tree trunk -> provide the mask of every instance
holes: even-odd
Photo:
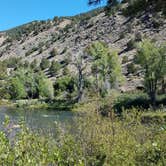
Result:
[[[164,77],[162,80],[162,86],[161,84],[162,88],[162,94],[165,94],[166,92],[166,83]]]
[[[83,91],[83,76],[81,68],[79,71],[78,85],[78,93],[77,100],[79,103],[82,99]]]
[[[152,93],[151,91],[149,95],[152,105],[152,106],[155,110],[156,104],[156,91],[152,91]]]

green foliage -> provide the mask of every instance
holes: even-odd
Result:
[[[27,94],[25,90],[23,82],[18,78],[12,78],[11,80],[10,91],[12,99],[19,99],[26,98]]]
[[[138,93],[134,92],[133,94],[132,92],[130,93],[123,94],[118,97],[117,98],[114,103],[113,106],[117,113],[120,113],[124,110],[122,109],[126,110],[124,109],[130,109],[134,107],[137,107],[147,109],[150,107],[150,103],[149,99],[147,95],[143,93]]]
[[[43,70],[47,69],[47,67],[48,69],[50,65],[50,61],[48,59],[44,58],[43,57],[40,64],[40,68]]]
[[[152,104],[147,94],[146,93],[134,91],[135,92],[130,92],[122,94],[115,98],[115,100],[113,102],[112,106],[118,114],[122,112],[124,110],[133,108],[133,107],[145,110],[151,108],[151,104]],[[166,96],[164,95],[160,95],[162,96],[157,96],[156,99],[156,105],[159,109],[161,106],[161,108],[166,105]]]
[[[7,59],[2,62],[7,65],[8,68],[16,68],[20,66],[22,64],[21,59],[22,58],[12,57],[11,57]]]
[[[127,70],[129,74],[135,74],[137,70],[136,66],[134,65],[136,64],[130,63],[127,65]]]
[[[58,55],[58,53],[56,49],[54,48],[50,53],[50,57],[56,57],[54,56]]]
[[[37,66],[37,60],[35,58],[31,63],[30,65],[31,69],[35,69]]]
[[[123,113],[121,118],[116,117],[112,111],[109,118],[103,118],[96,114],[97,107],[96,102],[91,102],[79,107],[79,111],[82,111],[87,113],[84,118],[79,118],[77,122],[79,125],[79,130],[80,131],[76,132],[77,136],[76,138],[80,141],[81,146],[84,150],[84,155],[86,162],[90,165],[103,165],[148,165],[148,164],[153,165],[155,162],[155,165],[163,165],[160,163],[165,163],[165,153],[166,147],[164,144],[165,138],[163,138],[165,135],[165,129],[161,130],[159,125],[154,126],[152,122],[149,127],[141,123],[143,114],[135,109],[130,110],[126,110],[127,113]]]
[[[30,55],[39,49],[36,47],[34,47],[32,48],[25,53],[25,55],[26,57]]]
[[[50,65],[49,71],[51,75],[51,76],[55,76],[59,73],[58,72],[61,68],[61,64],[58,62],[53,60],[51,63],[51,67]]]
[[[135,15],[139,12],[145,10],[148,5],[148,1],[146,0],[131,0],[127,2],[129,2],[129,3],[128,7],[123,10],[123,13],[128,16],[130,15],[131,16]]]
[[[33,32],[33,35],[37,35],[38,33],[43,31],[49,29],[51,25],[49,21],[48,22],[46,21],[36,21],[29,23],[12,29],[11,29],[7,31],[6,32],[8,36],[9,36],[11,40],[21,40],[26,36],[27,36]]]
[[[6,78],[7,74],[7,67],[6,63],[0,61],[0,80],[2,80]]]
[[[159,88],[159,82],[165,78],[166,68],[166,46],[156,46],[155,43],[152,42],[148,40],[144,40],[139,46],[137,52],[137,54],[135,58],[135,62],[141,65],[142,68],[144,72],[144,82],[146,89],[146,90],[150,97],[153,104],[155,104],[155,100],[157,91]]]
[[[13,137],[11,142],[4,132],[0,131],[0,165],[25,165],[29,166],[34,165],[59,165],[66,166],[75,165],[80,166],[93,165],[97,166],[106,165],[112,165],[116,166],[123,165],[148,165],[152,166],[154,165],[158,166],[166,164],[166,147],[165,143],[166,139],[166,130],[163,124],[154,123],[152,120],[147,123],[150,125],[144,125],[141,120],[146,116],[152,117],[157,115],[160,116],[165,115],[161,112],[153,113],[149,112],[145,114],[135,109],[125,111],[120,118],[115,116],[114,112],[111,113],[109,118],[104,118],[96,113],[97,105],[96,107],[96,101],[94,102],[87,103],[81,106],[77,107],[75,111],[84,112],[84,114],[77,115],[77,119],[73,123],[74,132],[70,131],[65,133],[58,127],[57,138],[47,137],[40,134],[35,134],[25,127],[23,123],[20,123],[20,128],[16,135]],[[7,127],[10,122],[9,118],[7,116],[3,127]],[[14,129],[6,129],[6,132],[15,132]]]
[[[53,99],[54,95],[54,92],[53,83],[42,74],[37,78],[38,88],[39,97],[43,98],[44,96],[44,98]]]
[[[52,82],[41,73],[35,73],[31,70],[19,69],[14,72],[12,77],[7,82],[8,85],[9,83],[9,94],[10,94],[12,99],[28,99],[39,98],[39,96],[43,98],[47,98],[52,99],[54,96],[54,90]]]
[[[128,16],[132,16],[136,15],[140,12],[145,10],[147,7],[152,6],[153,6],[154,12],[156,12],[161,11],[163,15],[164,14],[165,14],[164,10],[165,12],[166,2],[163,0],[156,1],[154,0],[126,0],[127,3],[128,1],[128,6],[125,8],[123,10],[124,15]]]
[[[128,56],[124,56],[122,60],[122,64],[124,64],[128,62],[129,60],[128,61]]]
[[[121,66],[117,52],[111,52],[106,44],[101,42],[96,42],[92,44],[86,49],[87,53],[93,57],[92,72],[94,76],[96,79],[96,89],[98,89],[100,83],[100,87],[104,90],[109,91],[110,86],[111,88],[118,87],[122,80]]]
[[[66,75],[66,76],[60,78],[56,80],[55,85],[54,83],[54,87],[56,95],[66,92],[69,94],[71,94],[75,92],[76,90],[76,84],[75,80],[76,81],[73,77],[69,76]]]
[[[130,50],[134,49],[136,47],[135,40],[136,39],[132,39],[128,41],[127,45],[127,49]]]

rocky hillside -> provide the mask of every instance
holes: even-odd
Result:
[[[98,40],[106,42],[109,45],[110,49],[114,49],[118,51],[122,61],[123,72],[126,77],[126,85],[123,87],[125,91],[127,89],[132,89],[136,87],[140,87],[141,74],[137,73],[134,73],[127,71],[127,66],[132,63],[132,59],[136,51],[135,48],[135,43],[140,41],[144,37],[150,38],[155,40],[161,43],[166,41],[166,21],[164,17],[160,11],[156,12],[153,11],[152,7],[149,7],[145,10],[140,12],[133,16],[124,16],[123,9],[126,4],[123,4],[123,6],[113,14],[109,15],[106,14],[103,9],[98,9],[85,14],[79,15],[72,17],[66,17],[60,18],[56,17],[52,20],[42,21],[35,21],[13,29],[0,33],[0,60],[7,59],[13,57],[21,58],[23,62],[26,60],[32,62],[35,58],[39,64],[43,57],[49,59],[50,61],[55,60],[61,62],[69,58],[73,61],[74,59],[73,57],[78,54],[82,51],[91,43]],[[51,53],[54,51],[54,54]]]

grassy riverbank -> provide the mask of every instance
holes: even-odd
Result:
[[[142,117],[149,116],[155,117],[163,115],[165,118],[165,113],[157,111],[155,114],[151,111],[145,113],[137,109],[126,110],[119,116],[113,113],[109,117],[105,118],[96,113],[96,106],[92,103],[90,103],[78,108],[80,112],[82,111],[87,113],[79,115],[68,131],[63,131],[59,126],[57,138],[47,137],[40,134],[34,134],[23,125],[21,125],[20,131],[11,141],[4,132],[0,132],[0,165],[28,165],[26,166],[35,165],[55,165],[70,166],[75,165],[80,166],[93,165],[97,166],[106,165],[112,165],[117,166],[122,165],[126,166],[131,165],[136,165],[140,166],[145,165],[156,165],[160,166],[166,164],[166,154],[165,156],[166,148],[165,144],[166,138],[166,123],[158,123],[158,121],[149,121],[145,123],[142,123]],[[74,133],[73,130],[73,125],[74,127]],[[11,130],[7,132],[12,132]]]
[[[51,136],[45,136],[40,133],[35,133],[28,129],[21,122],[20,126],[19,133],[13,137],[12,142],[7,133],[12,133],[15,129],[7,128],[3,131],[0,132],[0,165],[25,165],[29,166],[34,165],[52,165],[71,166],[75,165],[79,166],[96,165],[94,166],[111,165],[117,166],[122,165],[126,166],[131,165],[135,166],[150,165],[164,166],[166,163],[166,154],[165,156],[166,148],[165,144],[166,138],[166,112],[164,104],[165,98],[160,96],[156,101],[162,101],[162,105],[158,105],[158,109],[155,110],[150,107],[146,108],[148,99],[146,95],[134,94],[118,94],[116,93],[111,96],[103,98],[91,98],[91,100],[77,104],[70,102],[72,101],[58,100],[47,101],[37,100],[19,100],[15,102],[14,106],[26,109],[27,108],[35,110],[40,108],[45,109],[49,109],[57,111],[62,110],[77,112],[78,114],[73,123],[68,126],[68,130],[64,130],[59,126],[57,126],[57,134],[56,138]],[[8,127],[9,120],[4,123]],[[129,102],[130,104],[130,108],[128,108]],[[12,102],[7,102],[7,104]]]

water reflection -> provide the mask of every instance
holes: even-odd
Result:
[[[10,126],[8,127],[14,128],[18,129],[20,121],[24,121],[26,126],[35,132],[38,132],[48,136],[51,135],[56,135],[57,129],[59,127],[64,130],[68,127],[67,126],[72,124],[74,117],[74,113],[67,111],[45,110],[47,109],[34,110],[22,109],[13,109],[5,107],[0,107],[0,129],[3,130],[3,123],[5,119],[5,116],[8,116],[10,119]]]

